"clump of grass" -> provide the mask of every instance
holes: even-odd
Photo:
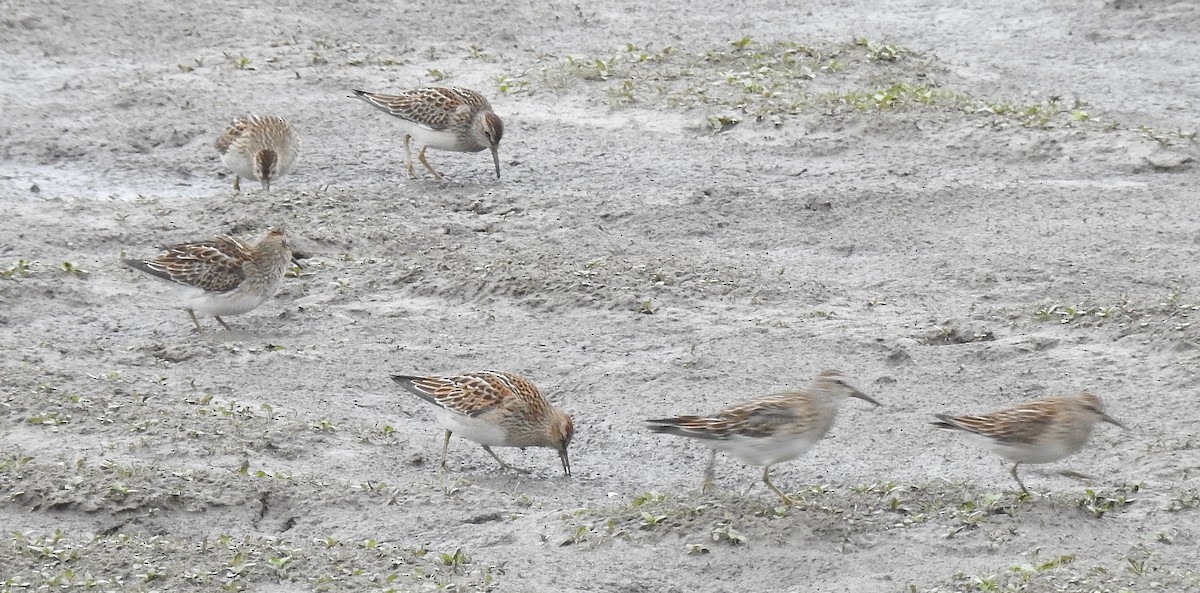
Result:
[[[224,57],[229,61],[232,68],[239,70],[254,70],[254,68],[250,67],[250,59],[244,55],[240,54],[234,55],[227,52],[223,52]]]
[[[1100,490],[1086,489],[1082,497],[1076,500],[1077,506],[1097,518],[1101,518],[1107,513],[1120,510],[1137,500],[1132,496],[1137,493],[1140,488],[1139,484],[1127,484],[1112,492]]]
[[[9,279],[16,277],[31,275],[32,271],[32,261],[22,258],[12,265],[4,269],[0,269],[0,278]]]

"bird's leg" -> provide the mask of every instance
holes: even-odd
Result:
[[[795,502],[782,491],[772,484],[769,479],[769,471],[770,465],[764,466],[762,478],[766,486],[780,497],[785,505],[791,505]]]
[[[531,473],[527,470],[515,467],[508,464],[499,458],[492,450],[489,446],[484,445],[483,449],[487,452],[505,469],[515,471],[521,473]]]
[[[701,490],[702,494],[707,494],[712,491],[713,487],[716,450],[714,449],[710,451],[710,457],[703,475]]]
[[[444,436],[443,448],[441,452],[438,467],[438,471],[440,472],[445,470],[446,460],[449,442],[452,434],[451,430],[446,430]]]
[[[204,328],[199,322],[192,309],[186,309],[186,310],[194,324],[196,328],[197,332],[204,333]]]
[[[1021,463],[1015,463],[1010,471],[1011,474],[1017,482],[1023,492],[1027,495],[1031,494],[1021,480],[1018,475],[1018,468]]]
[[[225,323],[219,316],[214,316],[214,318],[227,330],[232,332],[232,328]]]
[[[233,186],[235,192],[240,192],[240,178],[241,177],[236,174],[235,173],[235,178]]]
[[[430,165],[427,161],[425,155],[426,147],[422,147],[418,154],[418,159],[438,180],[442,180],[443,176]]]
[[[414,179],[418,178],[413,165],[410,144],[411,135],[406,134],[404,137],[404,144],[406,155],[406,168],[410,178]]]

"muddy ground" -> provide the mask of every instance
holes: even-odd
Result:
[[[0,361],[0,590],[243,591],[1095,591],[1200,590],[1195,554],[1200,530],[1197,286],[1200,80],[1196,63],[1200,5],[1156,0],[958,3],[923,0],[810,2],[666,3],[292,2],[281,8],[204,0],[190,3],[5,1],[0,4]],[[822,368],[837,367],[884,406],[847,402],[829,438],[803,458],[774,468],[774,481],[803,502],[781,509],[752,469],[722,457],[713,495],[698,493],[704,448],[644,431],[641,419],[704,410],[804,383]],[[502,472],[478,446],[454,439],[445,476],[433,471],[441,438],[429,408],[389,381],[389,372],[451,373],[487,367],[525,373],[576,420],[572,479],[562,476],[552,450],[498,451],[532,475]],[[285,225],[312,257],[266,306],[198,335],[167,288],[119,265],[121,256],[151,257],[161,245],[231,233],[253,238],[270,225]],[[1092,389],[1129,430],[1100,425],[1087,449],[1060,463],[1023,469],[1035,496],[1019,497],[1001,460],[927,424],[933,413],[981,412],[1039,396]],[[429,153],[447,180],[407,179],[397,125],[347,95],[349,89],[392,90],[448,83],[483,91],[506,123],[499,182],[486,154]],[[294,121],[305,142],[299,167],[265,193],[249,182],[236,195],[211,143],[236,114],[277,113]]]

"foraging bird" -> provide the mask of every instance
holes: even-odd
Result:
[[[1023,492],[1030,493],[1019,477],[1018,468],[1022,463],[1039,464],[1060,460],[1080,450],[1087,442],[1096,423],[1102,421],[1124,428],[1122,424],[1105,413],[1098,397],[1088,392],[1082,392],[1075,396],[1056,396],[1025,403],[1009,408],[982,415],[964,416],[935,415],[938,419],[934,426],[963,432],[979,445],[1014,463],[1010,472]]]
[[[211,240],[174,245],[156,258],[147,260],[123,259],[122,264],[172,284],[198,331],[205,331],[195,316],[195,311],[211,315],[226,329],[231,329],[220,317],[245,313],[259,306],[275,294],[286,271],[294,261],[285,232],[279,228],[271,228],[262,239],[253,245],[231,236],[220,236]]]
[[[723,409],[709,416],[682,416],[646,421],[653,432],[695,438],[712,449],[702,484],[702,492],[711,490],[716,451],[721,451],[748,465],[763,466],[762,481],[789,506],[794,501],[768,480],[771,465],[799,457],[824,437],[833,424],[840,402],[848,397],[858,398],[878,406],[876,401],[849,384],[837,370],[824,370],[803,390],[779,393],[751,400]]]
[[[435,178],[440,180],[444,177],[430,165],[424,156],[427,148],[459,152],[476,152],[489,149],[495,165],[496,178],[500,177],[498,149],[504,131],[501,119],[495,114],[486,98],[472,90],[456,87],[427,87],[392,95],[353,90],[354,96],[400,120],[404,136],[407,170],[410,177],[417,178],[409,144],[410,137],[419,145],[418,159]]]
[[[240,191],[240,177],[261,181],[263,190],[269,190],[272,181],[290,171],[299,153],[300,145],[298,137],[292,124],[282,117],[274,116],[240,116],[216,140],[215,147],[220,154],[222,162],[235,173],[234,190]]]
[[[567,450],[574,433],[573,422],[567,413],[551,405],[529,380],[515,373],[496,371],[479,371],[453,376],[419,376],[393,375],[392,379],[420,398],[437,406],[436,418],[445,431],[444,441],[438,468],[444,470],[450,436],[455,433],[481,445],[505,469],[516,469],[503,461],[492,451],[491,446],[518,447],[545,447],[557,450],[566,476],[571,474]]]

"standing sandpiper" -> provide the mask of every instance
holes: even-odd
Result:
[[[246,178],[260,181],[264,190],[269,190],[271,181],[289,172],[298,156],[300,145],[294,127],[286,119],[276,116],[243,116],[237,118],[215,142],[215,147],[220,154],[222,162],[235,173],[234,190],[240,191],[240,178]]]
[[[450,435],[456,433],[479,444],[505,469],[516,469],[503,461],[491,450],[492,446],[517,447],[545,447],[557,450],[566,476],[571,474],[567,448],[574,434],[573,423],[568,414],[550,404],[529,380],[517,374],[499,371],[480,371],[454,376],[417,376],[393,375],[392,379],[420,398],[438,406],[436,417],[446,432],[438,468],[444,470]]]
[[[406,167],[410,177],[417,178],[409,144],[410,137],[419,145],[418,159],[433,176],[439,180],[444,177],[430,165],[424,156],[427,148],[459,152],[476,152],[489,149],[493,158],[497,179],[500,175],[498,147],[503,135],[503,124],[484,97],[475,91],[456,87],[426,87],[395,95],[377,94],[359,90],[353,90],[357,98],[401,120],[406,154]]]
[[[939,421],[932,423],[939,427],[964,432],[979,445],[1014,463],[1010,472],[1024,493],[1030,493],[1018,476],[1018,467],[1023,463],[1038,464],[1058,461],[1078,451],[1086,444],[1096,423],[1102,421],[1124,428],[1120,423],[1105,413],[1098,397],[1090,393],[1083,392],[1075,396],[1054,396],[982,415],[970,416],[954,416],[935,414]]]
[[[221,236],[211,240],[170,246],[161,256],[146,260],[124,259],[122,264],[172,284],[198,331],[204,331],[194,312],[212,315],[226,330],[231,329],[220,317],[245,313],[259,306],[275,294],[287,269],[291,266],[293,259],[284,230],[273,227],[257,244],[252,245],[231,236]]]
[[[775,394],[747,401],[724,409],[710,416],[682,416],[647,421],[650,431],[698,439],[713,449],[704,476],[702,492],[711,490],[716,451],[721,451],[748,465],[764,466],[762,477],[764,484],[788,505],[795,502],[768,480],[771,465],[799,457],[824,437],[833,424],[840,402],[848,397],[858,398],[879,406],[878,402],[847,383],[837,370],[824,370],[803,390]]]

